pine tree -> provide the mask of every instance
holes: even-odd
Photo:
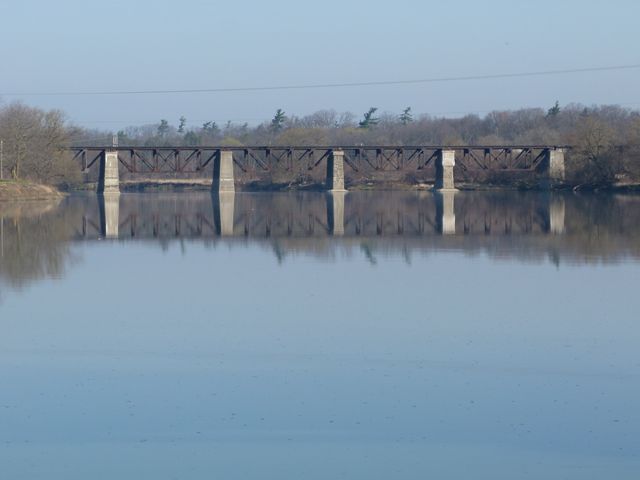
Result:
[[[284,111],[282,109],[278,109],[275,114],[271,122],[271,128],[274,132],[278,132],[284,128],[284,124],[287,118]]]
[[[379,123],[379,118],[373,116],[378,109],[375,107],[371,107],[363,116],[363,120],[359,122],[359,127],[366,129]]]
[[[548,110],[547,115],[549,117],[555,117],[560,113],[561,109],[558,101],[556,101],[553,107],[552,107]]]
[[[204,123],[203,122],[202,129],[204,132],[212,134],[216,134],[219,130],[219,128],[215,121],[209,121]]]
[[[157,129],[157,132],[160,137],[164,137],[169,131],[170,128],[167,120],[165,119],[161,119],[160,123]]]
[[[413,121],[413,117],[411,111],[411,107],[407,107],[399,117],[399,119],[402,125],[406,125],[412,122]]]
[[[178,133],[183,134],[185,129],[186,123],[186,118],[183,116],[182,115],[179,119]]]

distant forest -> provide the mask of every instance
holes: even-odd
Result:
[[[4,144],[4,172],[15,178],[29,178],[49,183],[77,180],[77,175],[71,175],[72,166],[56,148],[66,145],[105,145],[111,143],[112,135],[117,134],[119,145],[142,146],[167,146],[318,145],[531,145],[573,145],[567,166],[571,182],[593,185],[640,181],[640,110],[616,106],[587,106],[574,104],[563,106],[557,103],[551,107],[491,112],[483,116],[467,115],[455,118],[446,118],[414,113],[409,106],[396,113],[380,112],[373,107],[359,115],[326,109],[299,118],[278,108],[271,120],[255,125],[227,122],[221,126],[212,120],[194,128],[184,116],[173,122],[162,118],[155,124],[129,127],[118,132],[87,129],[65,122],[63,112],[44,111],[17,102],[0,108],[0,137]]]
[[[568,166],[569,180],[577,184],[602,185],[618,182],[640,182],[640,111],[616,106],[588,106],[574,104],[562,106],[557,102],[548,109],[537,108],[508,111],[494,111],[482,116],[469,114],[458,118],[444,118],[425,114],[415,115],[409,106],[397,113],[379,112],[374,106],[359,116],[349,112],[340,113],[333,110],[323,110],[301,117],[290,115],[278,108],[272,119],[255,126],[228,122],[222,126],[212,121],[195,128],[187,126],[187,119],[181,116],[174,125],[166,119],[160,120],[157,124],[131,127],[117,132],[120,145],[142,146],[147,145],[210,145],[231,146],[254,145],[452,145],[571,145],[576,147],[571,153]],[[104,140],[104,132],[83,131],[78,133],[88,139],[93,135]]]
[[[162,118],[155,124],[129,127],[117,132],[121,145],[143,146],[182,145],[190,146],[207,145],[239,146],[244,145],[437,145],[569,144],[575,145],[587,140],[602,144],[628,145],[640,142],[640,111],[614,106],[594,106],[570,105],[562,107],[557,103],[547,110],[539,108],[508,111],[495,111],[482,116],[469,114],[458,118],[437,117],[426,114],[414,115],[409,106],[397,114],[380,113],[374,106],[359,117],[350,112],[340,113],[333,110],[323,110],[301,117],[290,115],[278,108],[272,119],[255,126],[230,122],[220,125],[213,121],[194,127],[187,127],[188,119],[182,116],[174,123]],[[102,144],[115,132],[78,129],[71,139],[87,140]]]

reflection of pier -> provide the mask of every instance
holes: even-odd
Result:
[[[341,195],[308,192],[212,195],[208,192],[107,195],[70,195],[61,201],[0,203],[0,282],[7,278],[15,285],[46,276],[58,276],[70,262],[68,242],[108,238],[123,241],[148,241],[166,248],[174,239],[189,240],[214,248],[217,244],[236,247],[261,246],[272,250],[280,260],[288,255],[306,254],[334,260],[340,255],[365,255],[373,262],[378,255],[386,256],[401,253],[409,262],[412,254],[443,250],[484,254],[527,261],[578,262],[616,262],[637,261],[640,257],[640,197],[633,195],[580,194],[549,192],[458,192],[449,197],[431,192],[356,192]]]
[[[97,208],[89,206],[85,208],[80,236],[87,238],[101,237],[105,238],[238,237],[367,237],[384,236],[562,234],[565,229],[565,204],[562,195],[552,194],[527,195],[515,202],[504,202],[499,194],[476,194],[449,191],[413,193],[401,195],[359,192],[260,194],[226,192],[207,194],[143,194],[97,195]]]
[[[346,191],[335,191],[326,194],[327,210],[327,218],[328,232],[335,236],[340,236],[344,235],[344,219],[345,201]]]
[[[448,191],[445,190],[435,193],[436,213],[436,223],[438,232],[444,235],[455,234],[456,232],[456,224],[454,196],[456,192],[451,190]]]
[[[233,236],[234,232],[234,216],[235,194],[234,192],[222,192],[218,193],[212,192],[211,194],[213,207],[214,221],[216,234],[222,236]]]
[[[98,194],[98,198],[100,211],[100,232],[103,237],[108,238],[118,238],[119,234],[119,217],[120,195],[119,193],[106,193],[102,194]]]
[[[564,233],[565,227],[565,202],[564,197],[557,195],[551,194],[549,206],[549,231],[554,234],[560,234]]]

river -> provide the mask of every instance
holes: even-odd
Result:
[[[640,468],[640,294],[640,197],[631,195],[489,192],[442,195],[428,192],[242,193],[221,196],[200,192],[127,194],[106,198],[80,193],[55,202],[0,203],[0,462],[3,478],[18,479],[364,479],[636,479]]]

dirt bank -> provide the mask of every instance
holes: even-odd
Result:
[[[61,198],[65,195],[55,188],[54,187],[27,182],[17,181],[0,181],[0,201],[29,200],[37,200]]]

